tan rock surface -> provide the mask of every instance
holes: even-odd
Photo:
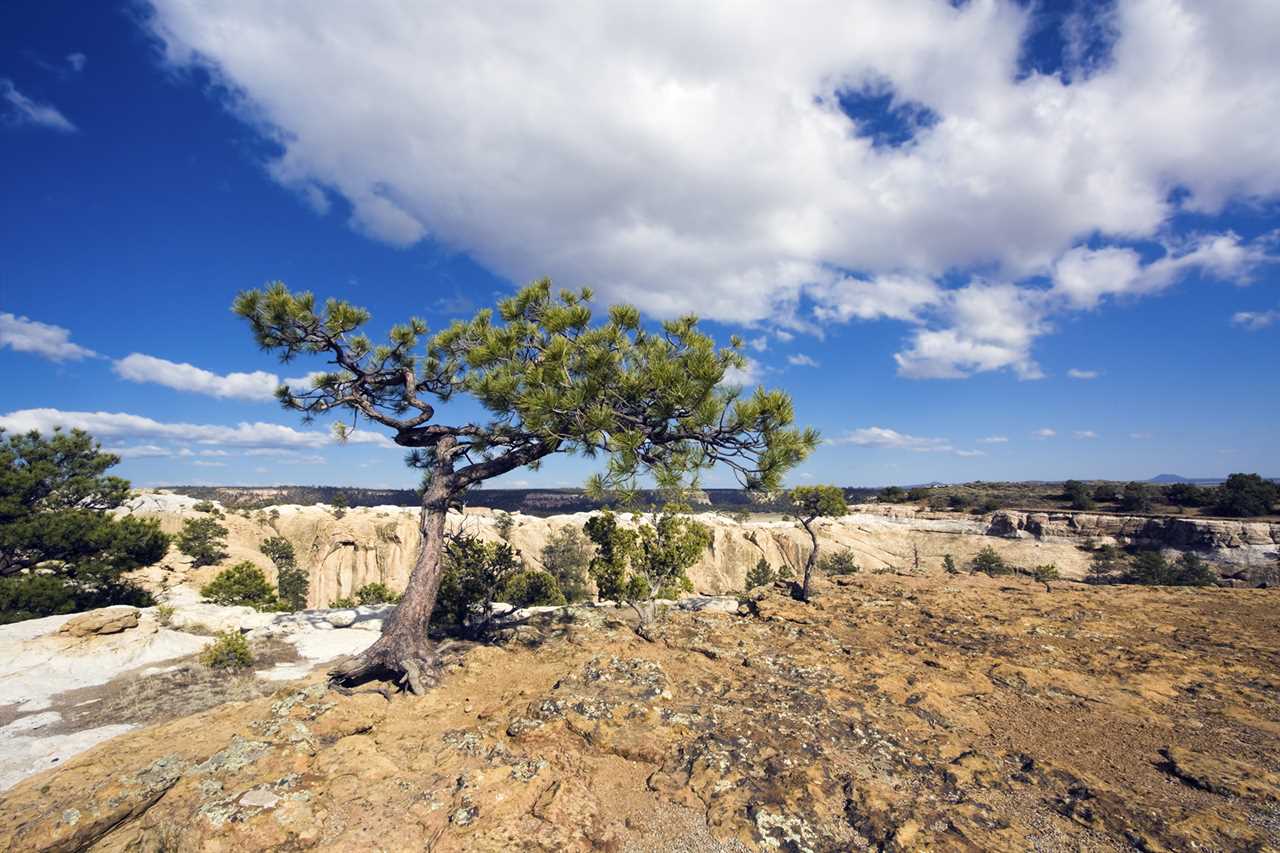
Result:
[[[860,576],[822,583],[815,605],[799,605],[777,589],[761,590],[746,614],[673,612],[656,643],[646,643],[615,621],[593,624],[543,623],[537,639],[466,650],[427,697],[339,696],[315,684],[122,736],[16,787],[0,801],[0,850],[550,850],[905,849],[956,850],[1276,850],[1280,788],[1280,592],[1273,590],[1095,588],[968,577]]]
[[[68,634],[74,637],[115,634],[139,626],[140,611],[136,608],[128,606],[111,606],[90,611],[74,616],[59,629],[60,633]]]

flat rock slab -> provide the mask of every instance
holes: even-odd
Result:
[[[128,606],[111,606],[76,615],[61,626],[58,632],[77,637],[115,634],[139,626],[140,611],[136,608]]]

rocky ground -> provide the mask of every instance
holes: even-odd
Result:
[[[19,850],[619,850],[1275,850],[1280,849],[1280,591],[1101,587],[957,576],[862,575],[822,582],[816,603],[798,604],[781,587],[757,590],[740,613],[674,611],[655,642],[646,642],[607,610],[545,614],[498,645],[458,647],[441,686],[424,698],[327,692],[317,673],[276,692],[123,734],[0,795],[0,848]]]

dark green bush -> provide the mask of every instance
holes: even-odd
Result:
[[[1149,512],[1154,506],[1154,497],[1151,488],[1145,484],[1136,482],[1129,482],[1124,487],[1120,501],[1121,509],[1128,512]]]
[[[818,561],[818,569],[821,574],[832,576],[839,575],[849,575],[858,573],[861,569],[856,562],[855,556],[851,550],[845,549],[833,553],[821,555]]]
[[[748,570],[746,577],[745,588],[748,591],[757,587],[767,585],[773,582],[776,578],[776,574],[774,570],[767,560],[762,556],[754,567]]]
[[[443,575],[432,618],[432,622],[455,628],[464,628],[474,636],[486,633],[491,619],[493,603],[499,599],[499,593],[509,577],[521,569],[521,565],[510,545],[504,542],[488,542],[474,536],[462,534],[450,538],[446,545],[443,560]]]
[[[1276,484],[1255,474],[1234,473],[1217,489],[1217,500],[1214,506],[1215,514],[1236,517],[1250,517],[1270,514],[1272,506],[1280,496]]]
[[[201,589],[201,596],[216,604],[228,606],[248,606],[263,611],[274,610],[280,606],[274,590],[261,570],[251,562],[244,561],[222,571],[208,584]]]
[[[375,605],[387,603],[398,603],[401,597],[384,584],[380,582],[374,582],[365,585],[355,591],[355,597],[360,605]]]
[[[1062,498],[1069,502],[1071,508],[1075,510],[1086,510],[1094,508],[1094,501],[1085,483],[1075,480],[1069,480],[1064,483]]]
[[[225,541],[228,530],[212,517],[187,519],[177,539],[177,548],[184,554],[192,558],[194,568],[215,564],[226,558]]]
[[[566,526],[552,534],[541,553],[542,565],[556,580],[567,601],[571,603],[586,600],[590,592],[588,577],[590,563],[595,549],[582,531],[575,527]]]
[[[990,545],[980,551],[971,562],[971,571],[975,573],[984,573],[991,576],[1012,574],[1012,570],[998,553]]]
[[[1096,584],[1106,584],[1116,582],[1121,579],[1122,572],[1124,567],[1123,554],[1118,548],[1112,545],[1104,545],[1094,550],[1090,566],[1087,571],[1086,582]]]
[[[1123,579],[1128,583],[1147,585],[1190,586],[1208,586],[1216,583],[1216,575],[1206,562],[1196,554],[1185,551],[1176,562],[1170,563],[1160,551],[1145,551],[1135,557]]]
[[[506,580],[498,596],[500,600],[519,608],[534,606],[557,606],[566,604],[566,599],[555,578],[549,572],[538,570],[523,570],[510,575]]]

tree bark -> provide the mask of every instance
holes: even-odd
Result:
[[[811,525],[813,518],[801,518],[802,525],[811,538],[812,548],[805,565],[800,601],[809,602],[811,577],[816,563],[818,552],[818,545],[816,534]]]
[[[330,671],[331,681],[346,685],[378,678],[392,678],[419,696],[437,681],[439,660],[428,637],[428,629],[442,578],[446,518],[453,490],[453,467],[446,448],[424,491],[420,520],[421,544],[415,564],[400,602],[385,622],[382,634],[367,650]]]

